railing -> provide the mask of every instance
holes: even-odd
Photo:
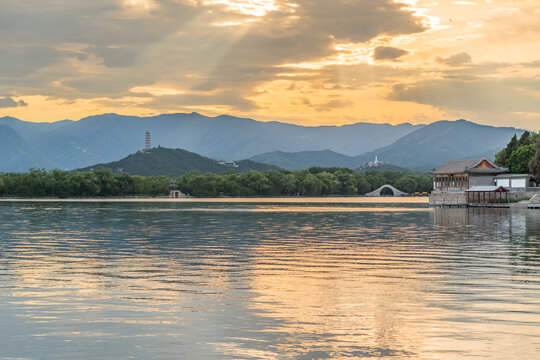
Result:
[[[437,187],[433,190],[435,191],[444,192],[462,192],[468,190],[468,187]]]

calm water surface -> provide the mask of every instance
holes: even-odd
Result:
[[[345,199],[325,201],[267,201],[138,203],[62,202],[0,202],[0,358],[39,359],[352,359],[373,358],[400,359],[540,359],[540,211],[441,209],[428,209],[426,204],[354,201]]]

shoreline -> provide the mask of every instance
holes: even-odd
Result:
[[[429,197],[367,197],[363,196],[361,197],[283,197],[223,198],[147,198],[45,198],[0,198],[0,203],[15,202],[36,202],[43,203],[52,202],[75,203],[79,202],[84,203],[141,203],[145,202],[150,203],[400,203],[423,204],[429,204]]]

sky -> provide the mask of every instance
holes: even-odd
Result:
[[[388,123],[428,123],[440,120],[464,118],[478,123],[540,130],[540,0],[427,1],[421,0],[43,0],[0,0],[0,116],[12,116],[26,121],[47,122],[105,113],[146,116],[174,112],[197,112],[211,116],[227,114],[265,121],[274,120],[305,125],[338,125],[359,122]]]

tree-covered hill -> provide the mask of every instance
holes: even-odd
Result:
[[[255,162],[250,160],[243,160],[236,163],[239,167],[235,167],[228,165],[222,165],[218,161],[181,149],[171,149],[162,147],[158,147],[145,151],[140,151],[115,162],[94,165],[81,169],[81,171],[88,171],[102,167],[111,169],[114,173],[127,173],[131,175],[152,176],[179,176],[185,174],[190,171],[199,171],[203,173],[223,173],[229,171],[243,172],[251,170],[263,171],[266,170],[275,170],[280,169],[274,166]]]

